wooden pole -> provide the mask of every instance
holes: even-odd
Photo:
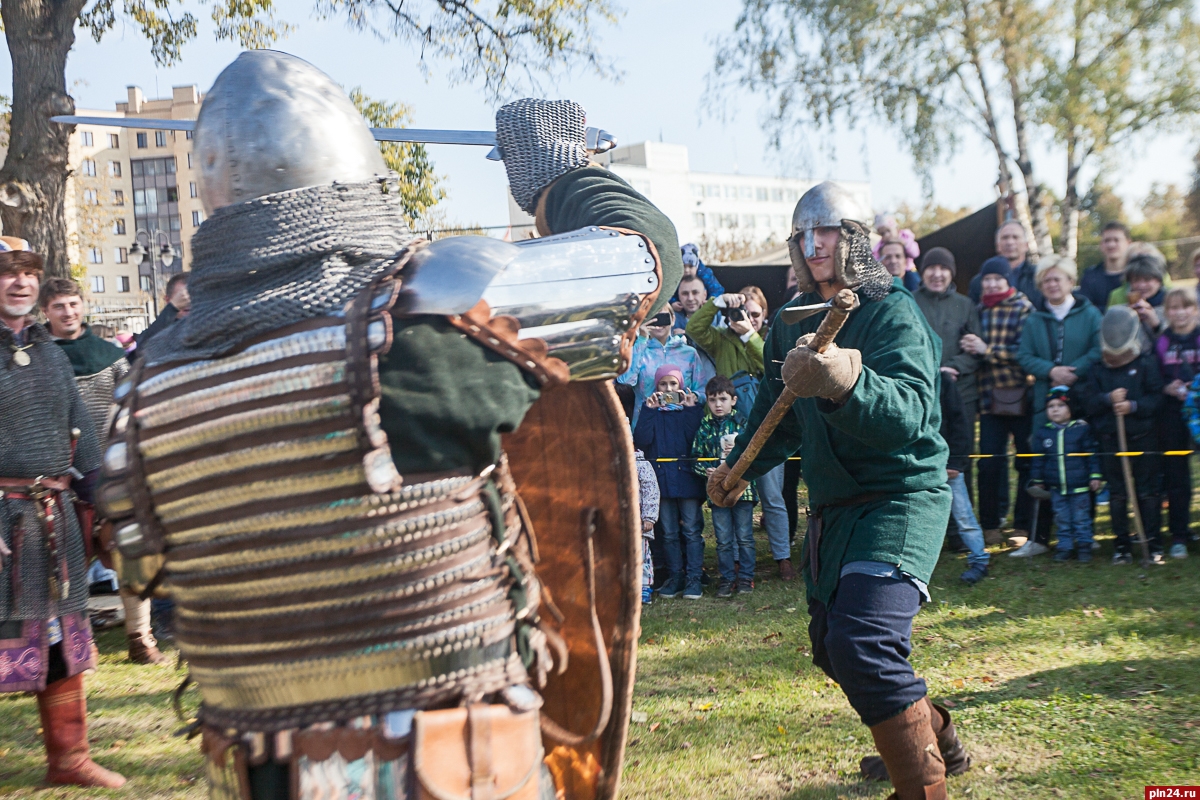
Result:
[[[722,482],[722,488],[727,492],[732,490],[758,455],[794,402],[799,396],[785,385],[781,393],[756,431],[738,460]],[[858,304],[858,298],[851,289],[841,289],[833,299],[833,306],[821,322],[814,337],[806,346],[819,353],[825,352],[840,331],[850,313]]]
[[[1131,467],[1128,456],[1122,455],[1120,457],[1128,502],[1132,505],[1135,528],[1143,554],[1143,566],[1150,565],[1150,555],[1139,503]],[[1128,452],[1128,448],[1124,422],[1124,415],[1117,413],[1116,418],[1119,448],[1123,453]]]

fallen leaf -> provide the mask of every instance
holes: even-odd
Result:
[[[990,683],[994,682],[994,678],[986,675],[981,677],[982,682]]]
[[[961,698],[962,703],[963,702],[970,702],[974,700],[976,698],[973,696],[965,696]]]
[[[661,725],[661,723],[657,722],[652,724],[651,723],[649,730],[651,732],[658,730]]]
[[[758,753],[751,756],[749,760],[753,762],[756,762],[766,758],[768,754],[764,753]]]
[[[686,741],[681,744],[681,749],[689,749],[693,746],[692,745],[690,741]]]
[[[794,613],[797,609],[794,607],[790,607],[785,609],[786,612],[790,613]]]
[[[708,692],[714,694],[716,694],[718,690],[715,686],[710,685],[708,688]]]
[[[1027,688],[1035,688],[1043,685],[1043,683],[1041,682],[1033,682],[1026,684]]]
[[[630,740],[628,744],[629,747],[633,747],[639,744],[640,743],[640,739],[635,738],[631,740]]]
[[[777,731],[781,734],[786,734],[786,729],[782,726],[777,726]]]
[[[713,702],[709,702],[701,705],[697,707],[697,711],[707,711],[713,708],[714,704]]]
[[[690,618],[690,620],[693,624],[694,623],[698,622],[698,619],[696,618]]]
[[[631,721],[635,723],[644,723],[648,721],[648,716],[646,712],[640,711],[633,711],[631,714]]]
[[[993,773],[994,771],[993,767],[991,765],[987,765],[984,769],[985,773]]]
[[[766,642],[774,638],[782,637],[782,632],[773,632],[764,637],[763,637],[762,641]]]
[[[1172,738],[1168,740],[1173,744],[1178,745],[1182,745],[1183,743],[1181,740],[1173,738]]]
[[[1124,670],[1124,671],[1132,673],[1137,671],[1137,669],[1132,667],[1126,666],[1125,665]]]
[[[945,699],[942,704],[949,708],[954,708],[958,705],[953,700]]]
[[[965,685],[965,681],[962,678],[956,679],[952,682],[955,688],[963,688]]]

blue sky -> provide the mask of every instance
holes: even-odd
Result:
[[[647,0],[629,5],[620,23],[599,30],[600,46],[623,73],[616,81],[585,73],[562,78],[545,94],[577,100],[588,109],[589,123],[609,130],[623,143],[659,138],[689,146],[692,169],[801,177],[869,180],[878,211],[902,202],[921,203],[922,190],[908,157],[897,145],[897,136],[877,119],[829,134],[837,144],[834,160],[777,153],[769,148],[759,125],[762,99],[747,96],[733,103],[725,122],[715,118],[702,106],[705,78],[711,64],[715,37],[731,29],[741,4],[706,0]],[[309,3],[284,3],[282,16],[299,28],[277,47],[310,61],[347,87],[360,86],[374,98],[406,102],[414,108],[414,127],[492,128],[494,110],[478,86],[450,84],[445,63],[430,62],[428,77],[419,69],[415,49],[351,30],[339,20],[320,20],[311,15]],[[81,32],[67,68],[68,87],[81,108],[110,108],[124,97],[127,84],[141,85],[147,96],[167,96],[172,85],[197,83],[204,90],[239,51],[235,44],[214,43],[204,7],[195,9],[202,22],[199,37],[185,48],[182,63],[169,69],[156,68],[144,41],[134,27],[119,25],[99,44]],[[485,160],[482,148],[431,147],[436,169],[447,178],[449,220],[487,225],[507,223],[503,166]],[[1145,139],[1120,157],[1113,175],[1126,201],[1142,197],[1153,181],[1187,184],[1196,140],[1178,135]],[[934,199],[947,206],[981,206],[993,200],[994,155],[969,133],[960,152],[935,171]],[[1039,146],[1038,169],[1044,182],[1061,188],[1064,156]],[[11,73],[6,50],[0,57],[0,90],[10,94]]]

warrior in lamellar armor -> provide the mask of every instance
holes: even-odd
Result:
[[[0,236],[0,582],[0,692],[34,692],[37,696],[48,760],[47,783],[119,788],[125,778],[90,761],[87,734],[83,674],[97,665],[88,616],[87,566],[92,534],[91,492],[100,464],[101,450],[90,415],[77,389],[70,360],[43,326],[33,319],[44,262],[23,240]]]
[[[155,337],[122,385],[98,495],[123,555],[162,564],[156,574],[176,602],[176,639],[201,695],[200,728],[212,798],[469,798],[614,797],[630,710],[638,612],[639,524],[632,443],[609,379],[622,371],[637,326],[681,273],[675,230],[661,213],[620,179],[589,162],[582,108],[572,102],[517,101],[497,113],[497,137],[515,199],[536,216],[543,238],[514,244],[474,236],[424,242],[405,229],[395,185],[364,122],[339,87],[311,65],[280,52],[245,52],[219,76],[203,103],[193,136],[207,218],[192,240],[191,313]]]

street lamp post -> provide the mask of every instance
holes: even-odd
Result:
[[[144,229],[138,229],[135,234],[135,240],[128,252],[129,259],[139,270],[140,277],[140,266],[147,255],[151,255],[150,273],[152,280],[152,301],[155,318],[158,314],[158,299],[160,292],[160,268],[169,268],[175,259],[176,253],[171,244],[169,235],[160,229],[156,228],[151,231]],[[160,236],[162,242],[158,250],[157,258],[150,254],[152,247],[158,244]],[[144,248],[141,243],[143,236],[146,243]]]

